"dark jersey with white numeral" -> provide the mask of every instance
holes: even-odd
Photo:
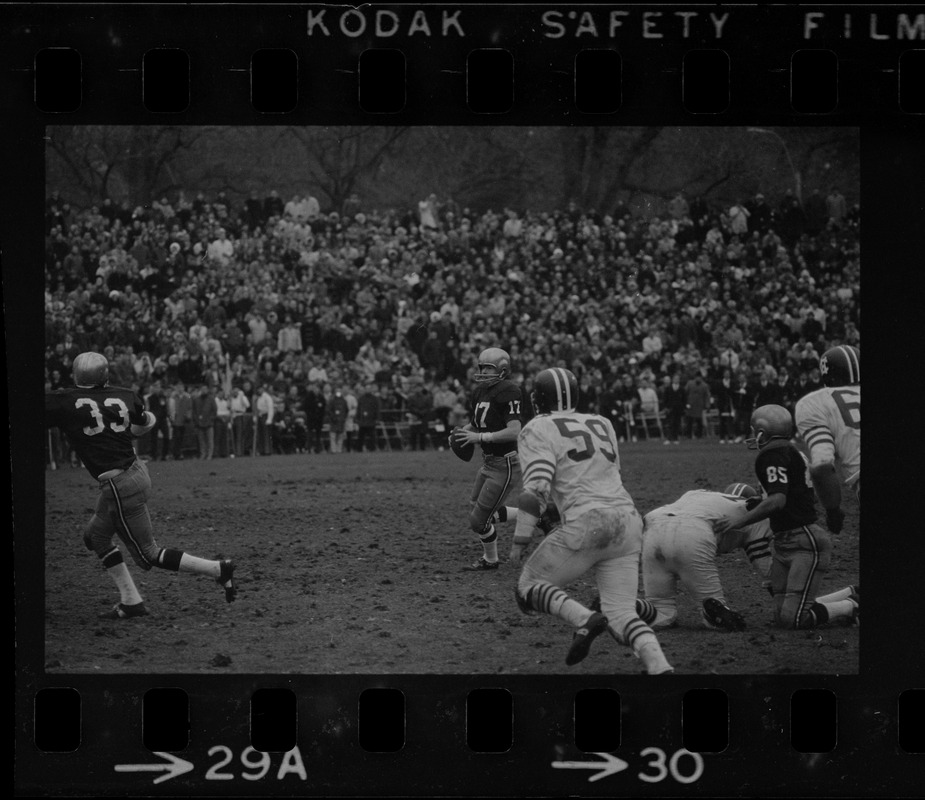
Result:
[[[472,429],[480,433],[499,431],[505,429],[509,421],[516,420],[523,424],[524,418],[523,394],[520,386],[513,381],[503,380],[489,386],[477,385],[470,398],[469,409]],[[483,452],[488,455],[503,455],[516,449],[516,442],[504,442],[500,443],[488,442],[481,445]]]
[[[46,427],[58,427],[65,435],[76,453],[95,480],[100,474],[113,469],[125,469],[135,461],[131,424],[143,425],[146,421],[143,401],[137,393],[127,388],[107,386],[87,388],[71,387],[46,393],[45,406]]]
[[[808,463],[802,453],[787,440],[774,440],[762,449],[755,462],[756,474],[764,490],[767,495],[781,493],[785,495],[786,501],[784,508],[770,515],[771,532],[789,530],[813,523],[817,518],[814,491],[808,477]]]

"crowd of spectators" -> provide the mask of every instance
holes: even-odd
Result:
[[[325,212],[310,194],[283,200],[276,191],[235,203],[223,193],[161,199],[139,208],[109,201],[77,210],[55,191],[46,200],[45,388],[69,384],[71,361],[78,352],[97,349],[111,360],[113,382],[138,389],[160,422],[144,446],[153,458],[181,458],[191,450],[201,457],[351,450],[384,446],[379,421],[406,423],[408,444],[418,449],[440,445],[445,429],[463,420],[477,353],[489,345],[509,350],[519,382],[548,366],[570,367],[581,381],[581,408],[610,415],[623,437],[641,436],[642,413],[656,406],[664,415],[665,442],[712,433],[704,424],[710,414],[722,443],[743,437],[751,408],[768,401],[792,407],[798,397],[820,385],[819,357],[832,342],[859,345],[859,211],[834,188],[825,196],[816,189],[802,202],[790,192],[771,203],[762,194],[724,206],[679,194],[666,203],[664,215],[635,216],[622,203],[605,213],[571,204],[555,212],[473,210],[433,195],[405,210],[366,210],[354,195],[339,212]]]

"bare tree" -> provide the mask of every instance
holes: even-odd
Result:
[[[128,201],[133,204],[146,204],[158,194],[182,187],[183,180],[178,179],[178,171],[171,169],[184,155],[192,151],[200,141],[215,132],[207,127],[161,126],[55,126],[49,128],[46,139],[48,151],[48,178],[67,187],[85,202],[97,202],[106,198]]]
[[[341,210],[346,199],[355,191],[362,180],[374,175],[384,160],[397,150],[398,144],[410,129],[406,126],[337,126],[333,127],[287,127],[282,137],[291,137],[302,146],[302,167],[308,180],[327,196],[331,209]]]

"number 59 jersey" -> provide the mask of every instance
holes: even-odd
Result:
[[[809,449],[811,464],[834,462],[836,455],[840,462],[845,483],[850,486],[860,479],[860,385],[837,387],[826,387],[810,393],[797,402],[794,415],[798,432]]]
[[[523,487],[555,504],[564,523],[573,520],[592,509],[604,507],[628,507],[634,509],[634,503],[622,483],[616,435],[612,423],[601,415],[572,412],[553,412],[534,417],[522,430],[518,438],[518,452],[523,475]]]
[[[45,419],[47,427],[58,427],[66,436],[80,459],[95,479],[102,473],[118,468],[125,469],[135,461],[131,424],[142,425],[146,421],[144,404],[138,394],[130,389],[110,386],[88,388],[70,387],[45,394]]]

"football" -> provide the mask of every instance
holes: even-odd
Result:
[[[457,434],[463,431],[461,428],[457,427],[451,431],[449,438],[449,443],[452,450],[455,455],[462,460],[467,462],[472,459],[475,449],[474,444],[465,444],[464,441],[457,438]]]

